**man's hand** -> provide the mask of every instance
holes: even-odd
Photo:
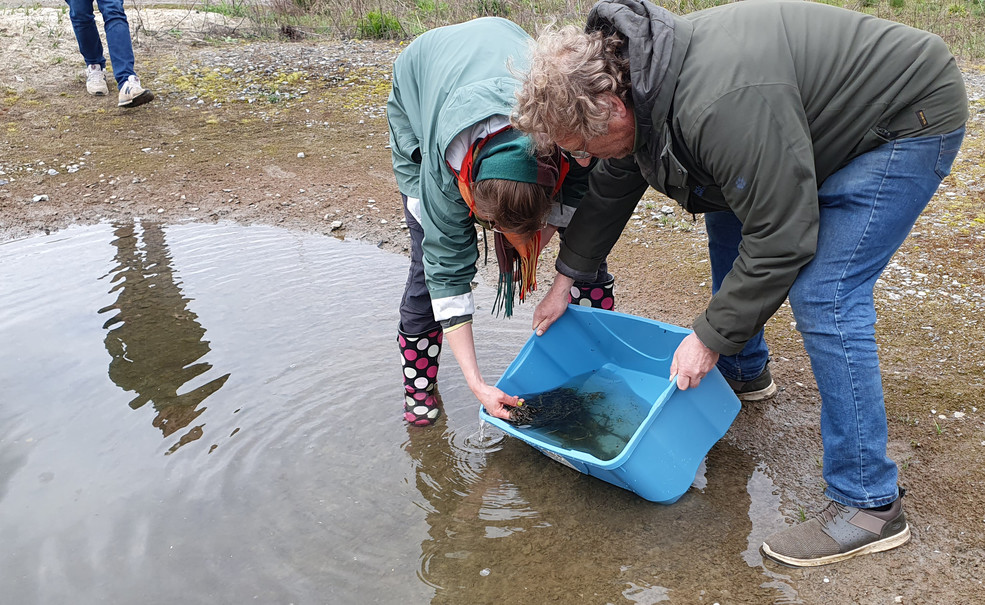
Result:
[[[570,290],[574,283],[573,279],[559,273],[555,278],[553,285],[544,298],[537,306],[534,312],[532,326],[538,336],[542,335],[567,309]]]
[[[670,370],[671,376],[677,374],[677,387],[682,390],[698,386],[702,378],[714,368],[719,358],[719,354],[705,346],[694,333],[690,333],[681,343],[674,354]]]

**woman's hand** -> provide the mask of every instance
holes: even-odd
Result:
[[[518,405],[521,400],[518,396],[510,396],[495,386],[489,385],[484,382],[472,390],[476,397],[491,416],[505,420],[510,420],[510,409]]]
[[[568,304],[568,299],[574,279],[558,273],[551,288],[535,309],[533,317],[533,328],[539,337],[566,311]]]
[[[702,378],[714,368],[719,358],[719,354],[705,346],[692,331],[681,343],[674,354],[670,370],[671,376],[677,374],[677,387],[682,390],[698,386]]]
[[[496,387],[490,385],[485,382],[479,370],[475,352],[474,341],[471,322],[445,332],[445,339],[449,344],[470,389],[489,414],[497,418],[509,420],[509,408],[517,405],[520,401],[519,397],[508,395]]]

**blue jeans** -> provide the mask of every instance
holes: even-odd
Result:
[[[100,12],[103,20],[109,54],[112,62],[113,74],[119,89],[130,75],[134,75],[134,58],[128,21],[124,11],[123,0],[96,0]],[[93,0],[65,0],[70,9],[70,18],[80,51],[87,65],[97,64],[105,69],[106,63],[100,38],[95,22],[93,7]]]
[[[742,224],[735,214],[730,211],[708,213],[704,215],[708,239],[709,254],[712,276],[712,294],[717,293],[726,275],[730,272],[738,254],[738,248],[742,238],[741,234]],[[728,378],[740,381],[748,381],[756,378],[762,373],[769,359],[769,352],[762,328],[752,339],[748,341],[740,353],[729,356],[720,356],[717,366],[721,373]]]
[[[894,140],[860,156],[826,179],[818,191],[820,214],[816,256],[800,271],[788,296],[821,396],[821,433],[824,450],[823,475],[827,485],[825,495],[832,500],[854,507],[874,507],[890,503],[898,497],[897,466],[887,455],[888,429],[875,335],[874,284],[949,171],[964,137],[964,126],[950,134]],[[714,217],[708,228],[712,261],[713,279],[727,261],[729,244],[741,240],[741,223],[733,217]],[[766,350],[759,334],[736,356],[735,367],[755,368]]]

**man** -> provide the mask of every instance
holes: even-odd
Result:
[[[536,331],[543,332],[564,312],[563,290],[610,251],[648,185],[671,197],[690,212],[705,214],[713,272],[713,296],[674,355],[671,368],[680,389],[696,386],[716,364],[740,395],[769,388],[762,327],[788,296],[822,397],[821,426],[828,507],[814,518],[769,537],[761,547],[765,555],[790,566],[816,566],[899,546],[909,539],[895,464],[886,454],[888,434],[874,330],[873,285],[950,169],[963,137],[968,105],[961,75],[944,43],[932,34],[848,10],[807,2],[741,2],[678,17],[643,0],[602,0],[591,10],[584,33],[572,28],[545,32],[537,42],[512,121],[542,143],[555,143],[577,156],[594,156],[604,160],[591,176],[588,193],[568,227],[556,265],[559,276],[533,316]]]
[[[109,52],[118,89],[118,106],[128,108],[138,106],[152,101],[154,96],[151,91],[143,88],[134,70],[134,56],[130,35],[130,31],[122,0],[98,0],[98,6],[103,20]],[[86,87],[89,94],[96,96],[104,96],[108,94],[105,76],[106,59],[103,53],[103,48],[95,22],[92,0],[66,0],[70,10],[70,18],[80,51],[86,63]]]

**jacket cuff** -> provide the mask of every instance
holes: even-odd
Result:
[[[472,292],[470,291],[464,294],[436,298],[432,297],[432,308],[435,319],[439,322],[456,317],[466,316],[471,317],[475,310],[474,298]]]
[[[692,327],[699,340],[707,347],[721,355],[734,355],[740,352],[744,348],[745,343],[737,343],[721,336],[708,322],[705,311],[694,320]]]
[[[598,272],[601,261],[593,261],[589,259],[578,257],[566,249],[562,242],[561,251],[555,263],[555,269],[560,273],[575,280],[577,282],[594,282]],[[572,266],[566,261],[570,261],[578,266],[577,268]]]

